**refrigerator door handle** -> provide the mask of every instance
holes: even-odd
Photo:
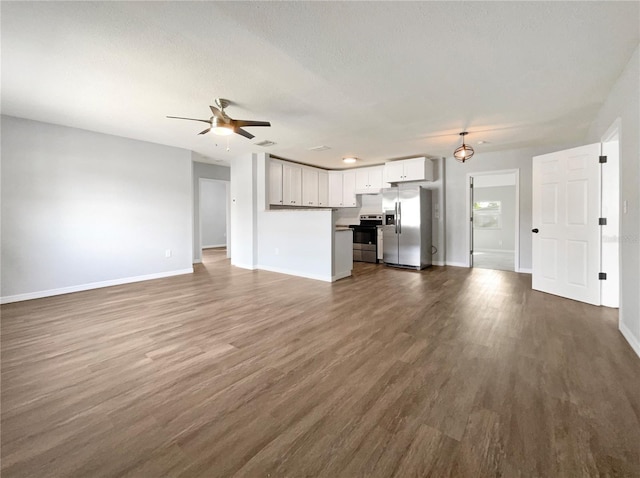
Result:
[[[394,220],[395,232],[397,235],[398,231],[398,202],[395,202],[395,209],[394,214],[395,212]]]
[[[400,235],[402,232],[402,227],[401,208],[401,202],[396,203],[398,204],[397,222],[397,226],[398,232]]]

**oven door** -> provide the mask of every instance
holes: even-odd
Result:
[[[376,228],[367,226],[353,226],[354,233],[353,234],[353,243],[375,245],[377,237],[376,236]]]
[[[377,230],[375,226],[352,226],[354,231],[353,238],[353,261],[368,262],[377,263]]]

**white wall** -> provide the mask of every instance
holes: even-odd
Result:
[[[619,117],[620,123],[620,235],[620,317],[619,328],[640,357],[640,181],[640,87],[639,83],[640,73],[640,44],[612,89],[590,128],[589,142],[599,142],[610,127]],[[622,208],[625,201],[627,205],[627,212]]]
[[[451,265],[464,266],[468,265],[469,251],[467,246],[469,235],[469,219],[467,215],[467,173],[519,169],[520,213],[520,227],[519,262],[521,270],[530,270],[532,248],[531,244],[532,184],[532,160],[533,156],[570,148],[578,145],[574,143],[535,148],[526,148],[484,153],[477,150],[472,159],[462,164],[451,157],[446,159],[445,193],[446,215],[446,262]]]
[[[476,187],[474,182],[474,202],[485,201],[501,201],[501,227],[498,229],[487,229],[474,227],[474,240],[473,249],[476,251],[493,251],[497,250],[506,251],[515,251],[515,204],[516,186],[486,187]]]
[[[191,154],[193,173],[193,209],[194,213],[193,224],[193,262],[197,263],[201,261],[201,251],[199,221],[199,212],[200,208],[199,201],[199,186],[201,178],[211,179],[225,181],[230,181],[230,168],[225,166],[211,164],[203,162],[206,159],[197,153],[193,152]],[[230,224],[227,224],[227,236],[230,236]],[[230,251],[228,250],[228,258]]]
[[[11,117],[2,116],[2,172],[1,295],[4,302],[33,298],[191,271],[192,242],[191,160],[189,151],[105,134]],[[171,250],[171,257],[165,258],[165,250]]]
[[[240,267],[248,269],[255,269],[257,264],[257,198],[256,194],[257,174],[257,159],[255,154],[247,154],[233,159],[230,174],[231,181],[230,185],[231,195],[231,264]]]
[[[226,246],[227,234],[227,188],[228,182],[208,179],[200,179],[200,216],[201,242],[202,248],[211,247],[222,247]]]

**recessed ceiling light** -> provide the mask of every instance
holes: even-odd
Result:
[[[343,157],[343,162],[346,163],[355,163],[357,160],[357,158],[353,157],[345,157],[344,159]]]

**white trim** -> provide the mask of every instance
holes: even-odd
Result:
[[[516,272],[521,273],[532,274],[532,269],[528,268],[520,268],[516,270]]]
[[[200,259],[195,259],[194,261],[193,259],[193,264],[201,264],[202,262],[202,260]]]
[[[622,334],[636,354],[640,357],[640,342],[632,333],[623,322],[619,322],[619,329]]]
[[[453,262],[447,261],[446,264],[448,266],[461,267],[468,268],[471,266],[467,263],[457,262]]]
[[[201,249],[213,248],[217,248],[226,247],[226,244],[215,244],[213,245],[202,245]]]
[[[235,267],[251,270],[255,270],[259,268],[258,267],[254,265],[245,264],[232,262],[231,265]]]
[[[494,249],[474,249],[474,253],[477,252],[483,252],[510,253],[514,254],[515,250]]]
[[[439,266],[444,266],[447,264],[443,261],[432,261],[432,265]]]
[[[333,276],[332,277],[331,281],[334,282],[343,278],[349,277],[352,275],[352,271],[350,269],[349,271],[345,271],[340,273]]]
[[[351,275],[351,271],[347,271],[338,274],[334,276],[329,275],[311,274],[306,273],[294,270],[280,268],[276,267],[260,265],[256,267],[261,270],[289,275],[311,279],[323,281],[327,282],[331,282]]]
[[[466,222],[470,224],[468,233],[466,236],[466,250],[471,251],[471,235],[473,232],[473,227],[469,220],[472,214],[471,207],[471,197],[470,178],[478,176],[491,175],[496,175],[514,173],[515,177],[515,240],[514,263],[514,270],[519,270],[520,262],[520,258],[519,254],[520,250],[520,189],[519,185],[520,181],[520,168],[514,168],[516,169],[499,170],[472,172],[467,173],[466,178]],[[466,253],[466,263],[465,267],[471,267],[471,253]]]
[[[0,298],[2,304],[48,297],[89,290],[107,287],[168,277],[185,274],[193,273],[193,267],[189,268],[159,273],[150,274],[119,279],[96,282],[67,287],[7,296]]]

